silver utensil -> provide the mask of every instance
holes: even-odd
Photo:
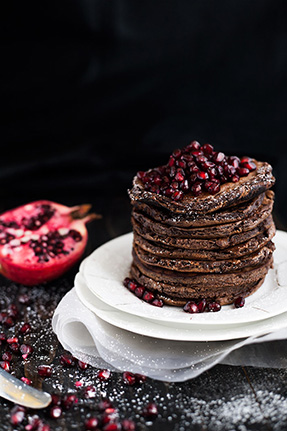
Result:
[[[26,384],[8,373],[1,368],[0,369],[0,396],[4,398],[17,404],[35,409],[46,408],[51,402],[51,395],[45,392],[40,391]]]

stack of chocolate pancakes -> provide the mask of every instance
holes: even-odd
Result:
[[[267,163],[248,158],[227,157],[222,153],[215,152],[210,145],[200,146],[196,141],[181,150],[176,150],[170,158],[168,164],[145,172],[139,172],[134,179],[132,189],[128,191],[132,205],[132,221],[134,238],[130,276],[142,285],[154,292],[167,304],[179,306],[185,305],[187,301],[198,301],[202,299],[209,301],[216,301],[222,305],[232,303],[239,297],[245,297],[253,293],[261,286],[270,267],[272,267],[274,246],[272,239],[275,233],[275,228],[272,216],[274,193],[270,189],[275,182],[271,166]]]

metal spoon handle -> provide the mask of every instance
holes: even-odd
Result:
[[[11,375],[1,368],[0,369],[0,396],[4,398],[17,404],[35,409],[46,408],[51,402],[51,395],[45,392],[40,391],[34,388],[29,386],[20,380]]]

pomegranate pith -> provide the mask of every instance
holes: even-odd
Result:
[[[83,253],[87,242],[88,235],[86,227],[86,223],[93,219],[101,217],[95,214],[88,214],[91,205],[82,205],[72,208],[50,201],[42,201],[33,202],[8,211],[0,215],[0,273],[14,281],[29,286],[34,285],[55,279],[67,271],[79,260]]]

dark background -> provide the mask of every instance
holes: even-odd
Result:
[[[170,151],[195,139],[213,144],[216,148],[230,154],[249,155],[272,163],[276,177],[276,219],[278,227],[287,227],[287,160],[286,137],[287,63],[287,3],[279,0],[183,0],[179,1],[147,0],[60,0],[53,2],[9,2],[2,17],[1,34],[1,133],[0,184],[1,210],[35,199],[47,198],[69,204],[91,201],[96,209],[98,196],[125,195],[135,172],[166,162]]]

